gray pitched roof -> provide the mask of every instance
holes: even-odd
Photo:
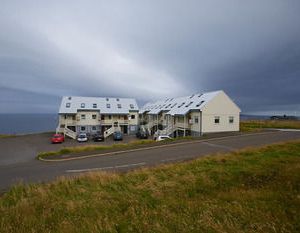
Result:
[[[101,97],[89,97],[71,96],[69,97],[65,95],[62,99],[59,111],[60,114],[68,114],[66,113],[74,114],[81,110],[92,110],[99,111],[104,114],[127,114],[131,111],[138,111],[139,109],[136,100],[132,98],[123,98]]]
[[[217,95],[223,91],[216,91],[212,92],[209,92],[201,94],[194,94],[190,96],[181,97],[175,98],[170,98],[163,100],[155,101],[157,102],[148,103],[145,105],[140,109],[140,113],[144,113],[146,112],[149,114],[158,114],[162,111],[166,111],[168,113],[166,114],[175,115],[184,115],[190,111],[191,110],[199,110],[201,111],[206,104]]]

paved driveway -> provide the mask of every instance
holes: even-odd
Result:
[[[283,132],[277,131],[267,133],[232,136],[224,138],[217,138],[206,141],[195,141],[172,145],[160,148],[154,148],[107,156],[101,156],[87,159],[64,162],[43,162],[35,160],[33,155],[29,156],[27,153],[37,151],[44,149],[41,145],[36,145],[37,141],[33,143],[34,149],[30,148],[30,144],[16,146],[13,142],[16,138],[5,139],[6,143],[2,143],[8,150],[19,155],[25,154],[24,149],[26,152],[26,158],[20,158],[15,155],[0,154],[2,158],[0,165],[0,190],[5,190],[13,184],[20,181],[27,182],[40,182],[52,180],[61,175],[74,175],[83,172],[99,170],[112,171],[125,171],[143,166],[153,166],[158,164],[191,159],[205,155],[220,152],[228,152],[248,147],[259,146],[284,141],[300,139],[300,131],[288,132]],[[6,159],[10,156],[16,159]],[[6,165],[3,161],[9,161]],[[9,149],[8,145],[14,147]],[[1,153],[4,153],[1,146]],[[44,138],[48,138],[46,134]]]
[[[126,143],[132,141],[137,140],[135,136],[125,136],[123,141],[119,141],[115,142],[111,137],[104,142],[96,142],[90,141],[86,143],[79,143],[75,140],[67,138],[63,144],[51,144],[50,141],[52,134],[50,133],[42,133],[40,134],[36,134],[20,136],[8,138],[0,138],[0,166],[16,164],[20,163],[27,162],[34,160],[36,156],[39,152],[54,151],[58,150],[64,147],[76,146],[87,145],[93,145],[91,144],[100,145],[109,145],[115,143]]]

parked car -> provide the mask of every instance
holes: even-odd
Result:
[[[77,140],[79,142],[87,142],[88,140],[87,134],[83,133],[82,133],[78,135]]]
[[[60,143],[64,142],[64,135],[62,134],[54,134],[51,139],[51,143],[55,144],[56,143]]]
[[[94,134],[93,137],[92,136],[94,142],[97,142],[104,141],[104,136],[103,135],[99,133],[100,134]]]
[[[167,135],[161,135],[159,136],[154,140],[159,141],[168,140],[173,139]]]
[[[115,141],[119,140],[123,140],[123,136],[122,132],[118,131],[116,132],[114,132],[113,137]]]

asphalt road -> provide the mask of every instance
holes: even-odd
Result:
[[[258,146],[284,141],[300,139],[300,131],[277,131],[273,132],[268,132],[257,134],[251,134],[210,139],[206,141],[188,141],[184,143],[164,147],[148,149],[105,156],[101,156],[85,159],[60,162],[43,162],[35,159],[36,153],[42,148],[35,148],[33,152],[30,144],[22,145],[14,144],[12,139],[1,139],[0,143],[1,149],[1,153],[6,150],[6,154],[0,154],[0,190],[5,191],[12,185],[21,182],[27,183],[34,182],[42,182],[52,180],[59,176],[68,176],[91,171],[125,171],[145,166],[153,166],[164,163],[187,160],[206,155],[221,152],[226,152],[233,151],[249,147]],[[5,145],[5,150],[3,150],[2,145]],[[22,158],[22,154],[27,155]]]

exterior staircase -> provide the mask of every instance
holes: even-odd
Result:
[[[104,138],[106,138],[113,134],[114,132],[121,131],[121,129],[119,125],[115,126],[113,126],[106,130],[106,132],[105,130],[103,134]]]
[[[73,139],[76,139],[77,135],[77,133],[70,129],[66,127],[64,129],[64,135],[69,137]]]
[[[113,134],[115,132],[115,128],[113,127],[108,128],[110,129],[105,130],[103,134],[104,138],[106,138]]]
[[[147,124],[143,126],[145,131],[148,132],[149,135],[151,135],[151,129],[154,125],[152,121],[150,124],[150,122],[148,123]]]
[[[161,130],[157,130],[154,134],[154,136],[167,135],[169,136],[170,135],[175,131],[177,130],[177,128],[172,126],[173,125],[170,125],[165,128],[166,129]]]

